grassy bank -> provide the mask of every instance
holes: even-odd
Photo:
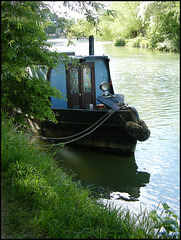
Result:
[[[150,215],[144,213],[140,216],[131,215],[126,209],[121,209],[119,216],[117,210],[111,210],[97,203],[95,198],[92,197],[90,190],[84,189],[79,182],[73,182],[71,177],[66,175],[57,165],[55,158],[51,155],[39,150],[34,146],[29,144],[28,136],[17,130],[4,114],[2,114],[1,137],[1,145],[2,197],[2,238],[34,238],[32,239],[43,238],[72,239],[122,239],[159,238],[179,238],[179,228],[176,221],[177,216],[169,211],[169,207],[165,205],[165,209],[167,209],[167,224],[165,217],[161,218],[154,210]],[[159,235],[159,230],[164,226],[164,233]],[[171,228],[166,229],[167,225]]]

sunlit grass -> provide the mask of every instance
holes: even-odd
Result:
[[[8,218],[10,219],[9,230],[13,236],[10,238],[27,238],[26,231],[29,232],[28,238],[44,238],[87,239],[121,239],[160,238],[179,238],[179,228],[175,221],[176,217],[169,209],[168,205],[164,206],[168,216],[166,218],[158,216],[156,211],[149,213],[144,212],[138,216],[132,214],[126,209],[117,210],[97,203],[90,190],[83,188],[80,182],[73,182],[71,176],[66,175],[64,171],[59,168],[52,153],[46,153],[36,149],[36,147],[28,143],[29,141],[23,132],[18,131],[8,119],[3,114],[2,119],[2,138],[1,147],[2,159],[1,163],[3,179],[3,186],[5,186],[8,192],[7,197],[11,200],[12,204],[9,210],[14,214],[9,214]],[[27,219],[27,223],[22,226],[25,215]],[[159,234],[164,226],[165,234]]]

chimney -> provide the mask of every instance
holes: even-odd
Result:
[[[89,37],[89,55],[94,55],[94,37],[95,36],[91,35]]]

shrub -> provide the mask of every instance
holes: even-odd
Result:
[[[125,46],[126,42],[124,38],[120,37],[122,38],[117,39],[114,45],[117,46]]]
[[[173,39],[171,42],[169,39],[165,39],[164,42],[158,42],[156,45],[156,50],[161,51],[167,52],[172,51],[178,51],[178,47],[177,46],[173,44]]]

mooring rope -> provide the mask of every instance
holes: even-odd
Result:
[[[122,115],[120,113],[119,115],[126,124],[126,121]]]
[[[31,133],[32,134],[37,138],[40,138],[44,140],[62,140],[72,138],[77,136],[87,131],[93,127],[97,124],[103,119],[107,116],[106,115],[110,114],[110,112],[107,113],[96,122],[92,125],[86,129],[81,132],[78,133],[70,136],[57,138],[47,137],[41,136],[37,136],[37,134],[31,131],[26,130],[19,125],[18,127],[13,130],[17,130],[15,129],[20,128],[24,130],[27,134]]]
[[[103,119],[107,116],[105,115],[109,115],[111,113],[109,112],[107,113],[96,122],[92,125],[86,129],[81,132],[78,133],[73,135],[64,137],[56,138],[49,137],[37,136],[36,137],[49,140],[62,140],[72,138],[82,134],[87,131],[89,130],[97,124]],[[111,112],[113,110],[112,108]]]
[[[62,143],[62,142],[57,144],[45,145],[34,145],[36,146],[49,147],[56,146],[60,146],[62,144],[64,145],[78,140],[90,134],[98,128],[109,118],[122,107],[119,107],[115,109],[111,109],[106,115],[109,115],[100,123],[95,128],[88,132],[83,135],[71,140]],[[86,131],[92,127],[92,126],[87,129],[81,132],[82,133]],[[94,124],[94,125],[98,123],[101,119],[100,119],[95,123]],[[78,135],[81,133],[73,135],[72,136]]]

